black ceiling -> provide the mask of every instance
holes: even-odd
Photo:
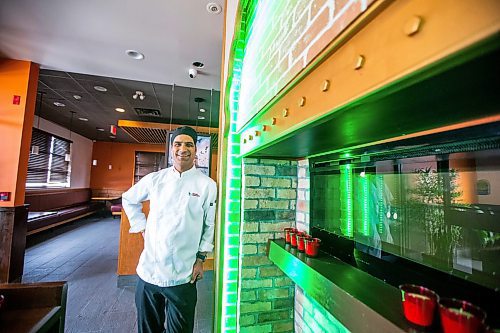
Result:
[[[127,120],[209,127],[218,127],[219,117],[219,91],[176,86],[169,85],[113,78],[43,69],[40,72],[37,98],[36,115],[69,129],[71,121],[71,115],[73,110],[72,131],[91,139],[100,141],[135,142],[129,135],[119,128],[115,139],[110,138],[109,125],[117,125],[119,119]],[[139,116],[136,112],[136,108],[158,110],[161,115],[157,117],[149,116]],[[145,96],[144,100],[132,98],[136,91],[143,91]],[[95,91],[94,86],[101,86],[107,88],[106,92]],[[114,108],[121,108],[126,109],[124,113],[117,112]],[[64,103],[64,107],[55,106],[54,102]],[[201,98],[202,102],[198,102],[194,98]],[[204,113],[199,112],[201,108],[206,109]],[[42,106],[40,111],[40,98],[42,98]],[[74,95],[82,96],[75,100]],[[86,117],[88,121],[78,120]],[[206,119],[197,119],[200,115]],[[97,131],[100,127],[105,131]],[[172,107],[172,93],[174,102]]]

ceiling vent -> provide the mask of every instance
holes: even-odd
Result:
[[[137,115],[141,116],[156,117],[160,117],[161,115],[160,111],[158,109],[140,108],[134,108]]]

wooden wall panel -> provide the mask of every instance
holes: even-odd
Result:
[[[92,160],[97,160],[97,165],[92,167],[90,185],[91,189],[110,189],[124,191],[131,187],[133,183],[135,156],[135,151],[161,152],[165,151],[165,145],[139,144],[101,142],[95,142],[93,147]],[[217,172],[217,161],[218,155],[213,152],[211,164],[212,166],[211,175],[212,179],[216,180]],[[110,164],[113,169],[108,169]]]

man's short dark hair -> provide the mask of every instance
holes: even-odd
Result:
[[[173,143],[175,138],[179,135],[184,134],[189,136],[192,138],[195,145],[196,147],[197,139],[197,132],[192,128],[188,126],[183,126],[178,128],[174,131],[172,133],[170,144],[171,146]]]

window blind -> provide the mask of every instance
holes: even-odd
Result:
[[[65,160],[65,155],[70,154],[71,142],[48,133],[37,129],[33,129],[30,154],[28,163],[27,186],[34,187],[57,186],[69,186],[69,182],[70,162]],[[33,154],[33,146],[38,146],[38,154]]]

